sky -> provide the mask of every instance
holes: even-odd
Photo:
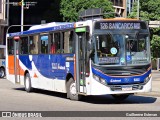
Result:
[[[41,24],[41,21],[44,20],[47,22],[45,23],[54,22],[58,22],[62,21],[62,17],[60,15],[59,8],[60,0],[23,0],[26,2],[36,2],[36,4],[34,6],[30,6],[29,9],[24,9],[24,24]],[[21,8],[20,6],[16,6],[10,5],[9,20],[9,24],[12,25],[20,25],[21,23]],[[10,2],[18,2],[21,0],[10,0]]]

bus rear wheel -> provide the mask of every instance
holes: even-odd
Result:
[[[116,94],[111,96],[116,99],[118,101],[122,101],[126,99],[126,97],[127,99],[130,94]]]
[[[25,86],[25,90],[28,92],[31,92],[33,88],[32,88],[31,84],[31,80],[30,75],[28,72],[25,77],[25,81],[24,82]]]
[[[80,100],[81,96],[79,95],[78,95],[76,87],[76,84],[74,80],[72,79],[74,78],[70,78],[69,81],[68,80],[66,87],[67,85],[67,97],[71,99],[71,100],[75,100],[76,101]]]
[[[0,78],[4,78],[5,74],[5,69],[4,68],[0,68]]]

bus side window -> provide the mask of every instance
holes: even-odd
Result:
[[[29,41],[30,47],[29,45],[29,50],[31,54],[38,54],[38,35],[33,35],[35,36],[31,36]]]
[[[14,43],[13,39],[8,39],[8,53],[9,55],[13,55],[14,53],[14,46],[13,41]]]
[[[28,54],[28,37],[22,37],[21,40],[21,44],[20,42],[21,49],[20,54]]]
[[[55,48],[55,53],[60,53],[60,33],[54,33],[54,38],[55,42],[54,42],[56,47]]]
[[[49,39],[48,35],[41,35],[40,38],[41,43],[40,41],[41,45],[41,53],[46,54],[48,53],[48,37]]]
[[[62,38],[63,42],[62,41],[63,45],[62,47],[63,51],[61,52],[66,53],[73,53],[73,48],[74,50],[73,46],[74,48],[73,41],[73,31],[66,31],[68,32],[63,32],[63,40]]]
[[[50,52],[51,54],[55,54],[56,48],[54,36],[54,34],[51,34],[51,41]]]
[[[73,31],[70,31],[69,42],[69,53],[74,53],[75,48],[74,45],[75,47],[74,42],[74,38],[73,34],[74,36]]]

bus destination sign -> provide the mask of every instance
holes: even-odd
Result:
[[[108,30],[129,30],[138,29],[136,30],[141,29],[146,29],[146,26],[144,22],[136,22],[138,21],[134,22],[131,21],[129,22],[124,21],[126,22],[118,21],[120,22],[116,21],[116,22],[111,21],[99,21],[95,23],[95,29]]]

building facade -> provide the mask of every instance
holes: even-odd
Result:
[[[133,5],[136,0],[110,0],[113,4],[114,9],[115,7],[115,12],[119,13],[122,17],[127,17],[127,16],[132,10]]]
[[[4,35],[4,29],[6,25],[6,0],[0,0],[0,45],[3,45],[5,40]]]

